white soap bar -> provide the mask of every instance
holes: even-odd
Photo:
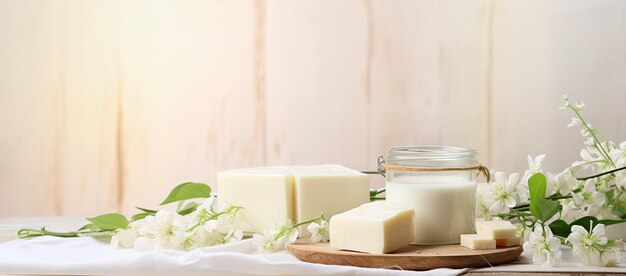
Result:
[[[217,174],[217,185],[218,199],[220,203],[227,203],[244,207],[237,217],[236,225],[246,231],[262,232],[269,229],[278,221],[282,219],[289,219],[295,222],[309,220],[318,216],[321,212],[325,212],[325,218],[329,219],[335,214],[349,210],[369,201],[369,179],[367,175],[339,165],[316,165],[314,166],[297,166],[265,167],[222,171]],[[308,235],[305,227],[299,228],[301,235]]]
[[[312,219],[316,217],[323,211],[327,220],[336,214],[347,211],[365,203],[369,202],[369,178],[366,174],[338,165],[318,165],[316,166],[298,166],[284,167],[294,175],[295,205],[295,220],[299,222]],[[301,235],[305,236],[309,234],[305,226],[299,228]]]
[[[468,248],[478,250],[495,249],[496,247],[496,240],[487,238],[485,238],[477,234],[462,234],[461,236],[460,234],[461,245]]]
[[[235,225],[245,231],[252,231],[261,233],[270,228],[281,219],[293,219],[294,215],[293,210],[294,203],[293,196],[293,176],[290,172],[283,168],[277,167],[261,167],[259,168],[238,169],[218,172],[217,176],[218,196],[218,200],[220,204],[226,203],[244,207],[236,216]]]
[[[513,237],[515,238],[501,239],[496,239],[496,246],[499,247],[508,247],[518,245],[520,244],[520,237]]]
[[[382,201],[375,202],[364,204],[356,208],[340,214],[335,215],[330,221],[330,244],[333,248],[378,254],[387,253],[401,248],[407,245],[414,240],[413,222],[414,210],[398,203]]]
[[[477,233],[483,237],[491,239],[506,239],[515,238],[517,228],[508,221],[501,220],[499,221],[478,221],[476,225],[476,229]]]

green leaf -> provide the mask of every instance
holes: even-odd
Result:
[[[187,182],[178,185],[173,189],[167,197],[160,205],[164,205],[169,203],[195,198],[208,198],[211,192],[211,188],[207,184],[199,183]]]
[[[540,219],[544,222],[548,221],[551,218],[560,211],[562,207],[558,202],[550,200],[544,199],[538,199],[538,206],[539,204],[541,210],[541,214]]]
[[[553,233],[555,235],[563,237],[567,237],[571,232],[571,226],[564,221],[562,220],[556,220],[549,225],[549,227]]]
[[[562,207],[558,202],[546,199],[545,200],[546,184],[546,179],[544,175],[540,173],[537,173],[530,177],[528,181],[529,188],[530,194],[530,202],[529,207],[531,214],[541,221],[545,222],[555,215]]]
[[[144,213],[139,213],[134,215],[131,217],[131,221],[135,221],[145,218],[145,217],[154,215],[153,213],[149,213],[143,212]]]
[[[528,183],[530,194],[530,199],[537,198],[545,198],[546,186],[546,180],[545,175],[544,175],[540,173],[536,173],[529,178]]]
[[[572,226],[577,225],[581,226],[590,232],[592,231],[591,226],[592,221],[594,226],[601,223],[607,226],[609,225],[622,223],[626,222],[626,219],[618,220],[598,220],[597,218],[590,216],[585,216],[569,224],[568,224],[562,220],[557,220],[551,223],[549,226],[553,233],[554,234],[563,237],[568,237],[571,232]]]
[[[97,227],[105,231],[107,231],[126,228],[129,223],[127,219],[122,214],[116,213],[110,213],[90,218],[86,218]]]
[[[159,211],[150,209],[139,207],[135,207],[138,209],[146,213],[151,213],[155,214]]]
[[[92,223],[91,223],[84,225],[80,228],[77,230],[76,231],[90,230],[93,231],[99,231],[100,229]]]
[[[612,220],[608,219],[604,220],[598,220],[597,218],[590,216],[586,216],[581,218],[580,218],[570,224],[571,226],[575,225],[579,225],[585,228],[587,231],[591,231],[591,225],[603,224],[607,226],[609,225],[622,223],[626,222],[626,219],[616,220]]]
[[[179,215],[186,215],[196,210],[199,205],[199,204],[195,202],[191,202],[187,204],[184,207],[177,211]]]

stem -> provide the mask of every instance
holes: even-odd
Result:
[[[563,196],[551,196],[544,198],[547,199],[551,200],[555,200],[571,198],[573,197],[570,195],[567,195]],[[529,208],[529,203],[525,204],[524,204],[513,207],[512,209],[517,210],[528,208]]]
[[[567,237],[563,237],[556,234],[554,234],[554,236],[560,239],[562,245],[563,245],[567,246],[572,247],[571,243],[567,242]]]
[[[210,216],[202,218],[202,219],[186,231],[190,232],[194,231],[194,230],[208,221],[217,219],[220,215],[227,214],[232,212],[234,216],[240,209],[244,208],[240,206],[229,206],[225,211],[217,213],[215,213]]]
[[[596,147],[603,156],[604,158],[610,162],[613,167],[617,167],[616,166],[602,145],[602,144],[597,137],[594,130],[590,128],[586,122],[582,117],[579,112],[577,108],[574,107],[570,104],[569,106],[575,113],[581,122],[588,131],[593,138],[594,140],[594,147]]]
[[[570,168],[570,170],[572,173],[573,174],[577,172],[580,168],[586,165],[592,164],[595,163],[607,163],[607,161],[602,159],[603,160],[594,160],[585,162],[577,165]]]
[[[315,222],[319,220],[325,220],[323,211],[319,216],[313,219],[306,221],[298,223],[293,226],[293,228],[296,228],[300,226]]]
[[[55,232],[46,230],[44,226],[40,229],[20,229],[18,232],[18,237],[23,239],[26,238],[41,236],[45,236],[68,237],[79,237],[81,233],[81,232],[76,231],[64,232]]]
[[[610,174],[626,169],[626,166],[625,166],[623,167],[622,167],[607,171],[594,175],[586,177],[576,178],[578,180],[582,181],[598,177],[605,175]]]
[[[319,216],[310,220],[305,221],[290,225],[281,227],[280,231],[273,236],[274,240],[277,240],[287,232],[290,232],[300,226],[315,222],[321,220],[325,220],[323,211]]]

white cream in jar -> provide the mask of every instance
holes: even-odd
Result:
[[[475,233],[474,223],[475,211],[476,176],[477,170],[480,166],[475,159],[477,154],[474,150],[454,147],[430,146],[393,147],[387,151],[385,168],[386,172],[386,200],[394,202],[400,202],[415,210],[414,223],[415,239],[412,244],[450,244],[459,243],[460,235]]]

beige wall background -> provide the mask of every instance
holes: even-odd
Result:
[[[173,186],[184,181],[199,181],[213,184],[216,170],[240,167],[283,164],[337,163],[362,170],[374,169],[376,157],[390,146],[409,144],[441,144],[474,147],[480,152],[479,159],[493,169],[511,172],[525,170],[527,154],[547,153],[545,167],[558,172],[577,158],[582,142],[577,130],[565,128],[572,114],[558,109],[563,91],[586,102],[585,116],[611,140],[626,141],[626,3],[622,1],[393,1],[377,0],[135,1],[0,1],[0,215],[90,215],[113,211],[131,212],[133,206],[156,206]]]

